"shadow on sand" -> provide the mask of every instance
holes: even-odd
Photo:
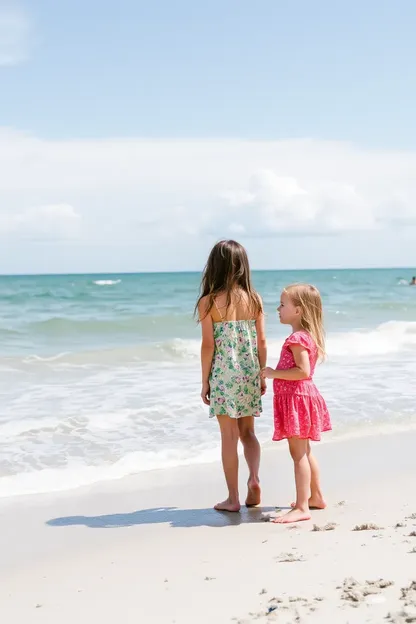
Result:
[[[250,523],[263,522],[269,518],[265,514],[276,511],[274,507],[253,508],[249,509],[243,508],[240,513],[219,512],[212,509],[181,509],[173,507],[161,507],[135,511],[128,513],[122,513],[94,516],[74,516],[62,517],[49,520],[46,524],[55,527],[82,525],[91,528],[117,528],[141,525],[169,523],[171,527],[198,527],[202,526],[221,527]]]

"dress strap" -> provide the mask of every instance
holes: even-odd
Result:
[[[221,313],[219,308],[215,299],[214,300],[214,304],[217,311],[221,319],[221,321],[223,321],[225,317],[223,317],[222,313]]]

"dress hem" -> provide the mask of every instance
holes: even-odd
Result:
[[[313,437],[312,435],[306,436],[302,436],[295,434],[284,434],[286,435],[276,436],[275,435],[272,437],[272,441],[281,441],[286,439],[297,438],[303,440],[310,440],[316,442],[317,442],[321,441],[321,437]],[[332,427],[328,427],[330,428],[325,428],[321,430],[321,433],[326,433],[324,432],[332,431]]]
[[[238,420],[242,418],[251,417],[258,418],[260,417],[262,412],[258,413],[244,414],[237,416],[229,414],[209,414],[209,418],[215,418],[221,416],[227,416],[235,420]]]

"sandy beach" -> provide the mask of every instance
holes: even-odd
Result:
[[[0,624],[416,624],[416,132],[415,119],[416,0],[330,2],[278,1],[0,0],[0,594]],[[236,471],[236,444],[243,439],[249,471],[240,445],[240,471]],[[290,518],[310,518],[290,525],[280,518],[295,506]],[[244,501],[256,503],[259,477],[262,503],[248,509]],[[308,510],[309,484],[314,504],[326,508]],[[297,494],[288,440],[296,463]],[[319,466],[317,471],[306,440],[310,441]]]
[[[220,514],[210,508],[224,493],[220,463],[156,471],[65,494],[3,500],[0,507],[0,619],[9,624],[25,623],[153,622],[182,624],[218,622],[312,622],[345,624],[416,621],[416,548],[415,431],[322,444],[317,447],[329,504],[327,510],[314,512],[312,521],[283,527],[266,521],[288,505],[293,495],[291,464],[282,444],[264,450],[262,463],[263,503],[261,509],[243,510],[241,514]],[[242,494],[246,470],[241,470]]]

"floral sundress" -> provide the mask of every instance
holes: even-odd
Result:
[[[262,411],[261,394],[260,369],[258,358],[256,320],[240,320],[238,321],[223,321],[214,323],[214,330],[215,348],[210,377],[210,417],[221,415],[227,415],[232,418],[238,418],[250,416],[260,416]]]

